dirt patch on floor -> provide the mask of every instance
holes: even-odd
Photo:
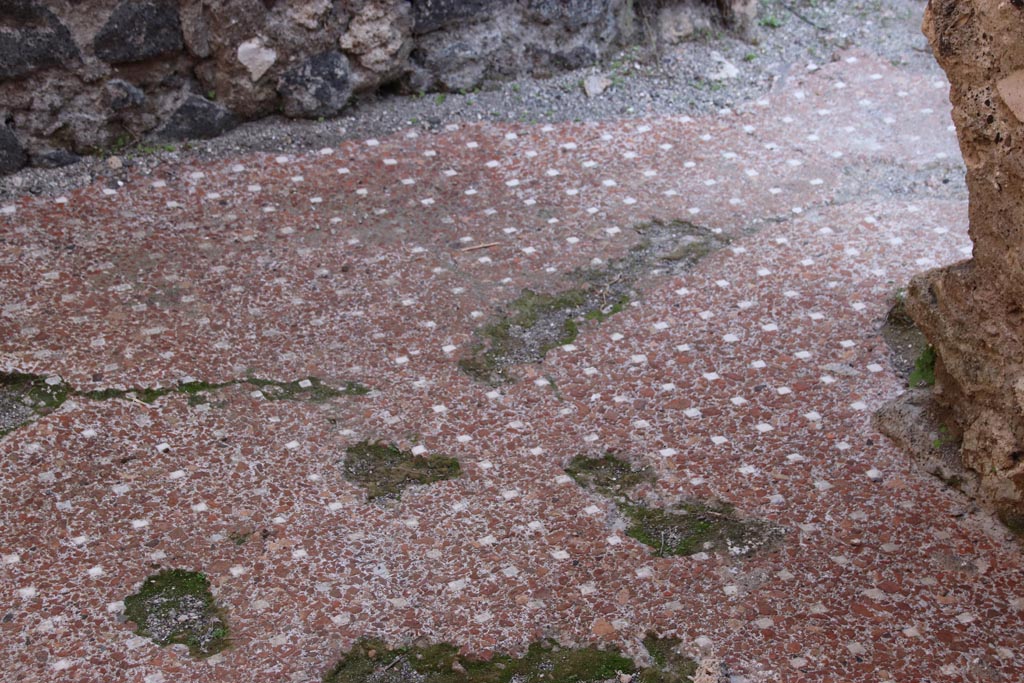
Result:
[[[952,431],[949,426],[952,422],[935,401],[930,389],[911,389],[881,407],[873,416],[873,426],[880,432],[891,439],[928,472],[950,486],[973,496],[978,495],[980,482],[976,473],[964,467],[960,455],[961,435]]]

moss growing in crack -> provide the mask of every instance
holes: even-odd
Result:
[[[937,357],[933,346],[928,345],[921,353],[915,362],[914,370],[911,373],[908,380],[911,387],[930,386],[934,385],[935,381],[935,366]]]
[[[213,383],[209,383],[201,381],[192,381],[188,382],[180,383],[174,387],[174,392],[192,396],[196,396],[226,387],[232,385],[234,382]]]
[[[82,392],[80,395],[85,399],[101,401],[126,398],[129,392],[130,391],[110,388],[105,388],[105,389]]]
[[[364,395],[369,393],[369,389],[355,382],[346,382],[342,388],[335,388],[325,384],[317,378],[310,378],[287,382],[250,377],[245,379],[218,383],[210,383],[199,381],[192,381],[165,387],[154,388],[106,389],[84,392],[75,392],[75,394],[92,400],[131,399],[151,403],[164,396],[172,394],[180,394],[189,397],[189,405],[197,405],[207,402],[207,394],[226,387],[245,384],[259,388],[268,400],[308,400],[312,402],[324,402],[334,397]]]
[[[741,518],[729,505],[686,500],[667,509],[648,506],[633,499],[632,492],[639,484],[655,481],[655,474],[648,468],[635,468],[632,464],[609,453],[600,458],[576,456],[564,470],[580,485],[605,496],[615,503],[619,512],[628,522],[626,533],[633,538],[651,547],[657,556],[689,555],[705,550],[714,550],[742,556],[772,545],[781,538],[782,529],[768,522]]]
[[[235,384],[235,382],[209,383],[198,381],[190,381],[166,387],[147,387],[123,389],[106,388],[106,389],[83,392],[75,392],[75,395],[92,400],[133,399],[150,405],[160,398],[172,394],[183,394],[190,398],[189,405],[196,405],[202,402],[202,395]]]
[[[322,403],[336,397],[362,395],[369,393],[369,389],[355,382],[347,382],[342,388],[335,388],[325,384],[319,379],[314,377],[288,382],[283,382],[251,377],[244,380],[247,384],[257,387],[268,400],[307,400],[314,403]]]
[[[341,469],[346,479],[366,488],[369,500],[386,497],[398,498],[406,487],[427,484],[439,481],[457,478],[462,473],[457,459],[442,455],[417,456],[391,445],[364,441],[348,448]]]
[[[363,396],[369,394],[371,390],[370,388],[355,381],[347,381],[344,386],[343,393],[347,396]]]
[[[51,413],[72,396],[92,400],[135,400],[150,404],[169,394],[186,395],[189,405],[199,405],[210,402],[210,394],[225,387],[246,384],[258,387],[269,400],[307,400],[313,402],[323,402],[338,396],[361,396],[370,393],[370,389],[356,382],[346,382],[339,388],[333,387],[314,377],[288,383],[251,377],[245,379],[211,383],[193,380],[164,387],[133,387],[126,389],[109,388],[81,391],[58,379],[24,373],[0,373],[0,436],[5,436],[14,430],[30,423],[34,417]]]
[[[176,394],[186,396],[190,407],[208,403],[210,394],[225,387],[247,384],[258,387],[269,400],[307,400],[318,404],[339,396],[361,396],[369,393],[369,388],[350,380],[339,388],[332,387],[313,377],[291,382],[284,382],[250,377],[245,379],[216,383],[192,380],[165,387],[134,387],[125,389],[109,388],[87,391],[80,391],[63,382],[37,375],[16,373],[0,373],[0,437],[30,422],[34,416],[49,414],[72,396],[95,401],[115,400],[131,400],[150,404],[167,395]]]
[[[193,657],[204,658],[219,652],[228,646],[228,627],[222,611],[215,603],[207,577],[199,572],[180,569],[168,569],[146,578],[139,592],[124,599],[126,617],[137,625],[136,633],[149,638],[159,645],[185,644]]]
[[[614,649],[601,650],[595,647],[563,648],[551,640],[532,644],[520,658],[499,654],[487,661],[461,656],[457,647],[446,644],[390,649],[381,640],[365,639],[357,642],[351,649],[324,678],[325,683],[595,683],[618,678],[619,674],[639,674],[634,680],[646,683],[683,683],[690,680],[688,671],[696,668],[690,660],[665,659],[665,664],[642,670],[631,659]]]

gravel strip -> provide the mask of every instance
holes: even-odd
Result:
[[[52,195],[99,180],[116,187],[129,174],[148,174],[159,165],[193,159],[230,157],[253,152],[292,153],[329,146],[347,138],[382,137],[402,129],[438,130],[449,124],[486,121],[539,123],[707,113],[733,108],[781,86],[791,76],[834,60],[838,52],[854,48],[883,57],[904,69],[941,74],[919,27],[926,0],[763,0],[755,35],[749,42],[727,34],[704,34],[676,46],[657,45],[657,40],[618,54],[605,64],[543,80],[525,79],[496,84],[478,92],[416,95],[383,94],[356,101],[341,118],[316,122],[271,117],[248,123],[219,138],[176,145],[128,150],[117,156],[93,157],[60,169],[29,168],[0,180],[0,202],[23,194]],[[602,75],[612,83],[599,96],[587,97],[582,82],[591,75]]]

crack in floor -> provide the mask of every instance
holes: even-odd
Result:
[[[74,398],[97,401],[124,400],[148,405],[167,395],[187,395],[189,406],[207,404],[210,394],[227,387],[249,385],[269,401],[292,400],[303,400],[315,403],[322,403],[336,397],[367,395],[371,390],[358,382],[348,381],[338,387],[326,384],[319,378],[311,377],[290,381],[279,381],[251,376],[217,383],[211,383],[198,380],[188,380],[164,387],[109,388],[89,390],[79,390],[66,383],[59,376],[12,372],[0,373],[0,438],[13,431],[57,410],[67,401]]]

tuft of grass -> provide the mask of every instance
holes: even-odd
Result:
[[[909,377],[909,383],[911,387],[932,386],[935,382],[935,366],[937,357],[933,346],[928,345],[922,352],[915,362],[915,366]]]
[[[203,573],[181,569],[166,569],[147,578],[138,593],[125,597],[125,616],[137,626],[136,634],[149,638],[158,645],[185,644],[193,657],[204,658],[220,652],[229,645],[229,630],[223,613],[214,600],[207,577]]]

